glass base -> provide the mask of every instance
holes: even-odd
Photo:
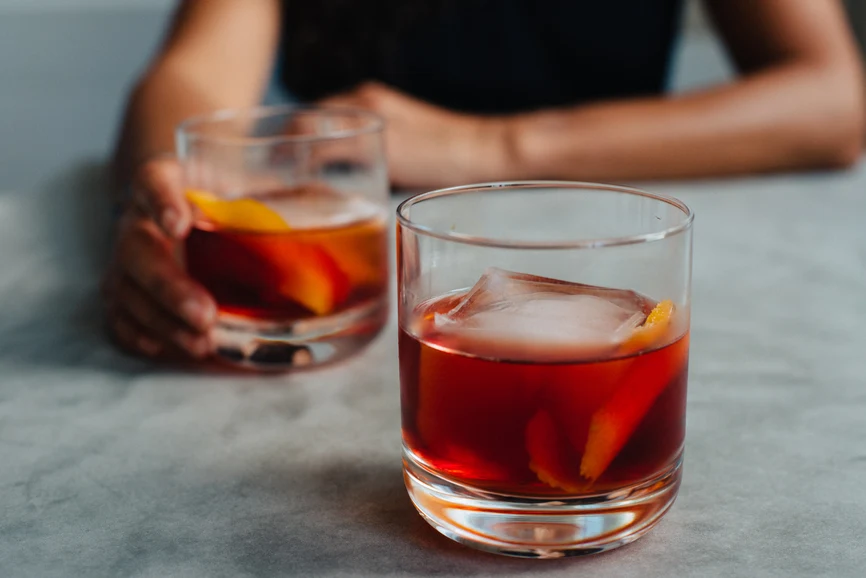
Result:
[[[553,501],[549,498],[531,498],[488,493],[454,482],[421,466],[409,450],[404,447],[404,478],[409,495],[416,509],[436,530],[459,543],[482,550],[515,557],[548,558],[593,554],[619,547],[638,539],[656,525],[674,502],[680,485],[682,456],[671,467],[657,478],[603,496]]]
[[[378,300],[365,303],[335,315],[285,322],[258,320],[222,313],[212,334],[217,359],[232,366],[259,371],[286,371],[295,369],[316,367],[344,359],[359,351],[375,338],[387,321],[388,309],[387,297]]]

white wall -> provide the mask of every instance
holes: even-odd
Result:
[[[91,8],[127,9],[155,8],[164,9],[174,5],[177,0],[0,0],[0,11],[20,11],[71,10]]]

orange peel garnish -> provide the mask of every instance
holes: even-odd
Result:
[[[669,353],[663,356],[638,356],[632,361],[629,369],[614,393],[605,404],[595,411],[590,422],[588,435],[580,468],[582,475],[593,482],[600,477],[620,452],[661,393],[686,366],[688,357],[688,335],[670,345]],[[675,308],[672,301],[666,300],[657,304],[645,321],[622,346],[629,353],[647,350],[664,344],[665,338],[669,336]]]
[[[286,239],[273,240],[269,239],[246,239],[246,247],[270,266],[270,277],[269,281],[281,296],[297,302],[319,315],[325,315],[332,312],[348,298],[351,288],[349,280],[326,251],[315,245]]]
[[[563,490],[570,493],[580,493],[586,489],[586,485],[579,475],[576,461],[569,468],[569,458],[573,451],[567,441],[557,430],[554,420],[546,410],[540,410],[528,421],[526,429],[526,448],[530,458],[529,468],[534,472],[540,481],[554,488]]]
[[[578,367],[567,393],[548,391],[553,397],[529,421],[526,428],[526,446],[530,459],[529,467],[540,481],[554,488],[573,493],[586,493],[606,470],[625,445],[658,396],[685,366],[688,350],[688,337],[672,345],[671,353],[661,357],[629,355],[663,345],[671,335],[675,307],[673,301],[665,300],[655,306],[644,321],[622,345],[620,351],[623,357],[597,366]],[[589,429],[569,427],[573,424],[585,424],[588,419]]]
[[[345,273],[353,286],[372,285],[382,285],[387,283],[387,236],[384,222],[371,220],[329,232],[329,235],[321,240],[320,244],[334,260],[339,268]]]
[[[628,352],[635,352],[647,349],[654,345],[658,345],[666,334],[671,324],[675,308],[674,303],[670,300],[665,300],[658,303],[648,315],[643,325],[635,329],[631,336],[623,343],[623,348]]]
[[[191,189],[186,191],[186,198],[203,213],[206,217],[217,225],[228,229],[257,232],[284,232],[290,230],[289,226],[279,214],[262,202],[251,198],[243,198],[227,200],[218,198],[207,192]]]

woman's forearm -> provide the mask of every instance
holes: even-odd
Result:
[[[166,66],[155,70],[144,78],[134,90],[128,104],[118,143],[114,154],[113,175],[116,184],[123,185],[130,177],[130,173],[146,159],[174,151],[174,132],[177,125],[185,118],[207,112],[219,106],[205,91],[199,89],[184,75]]]
[[[848,68],[818,69],[802,64],[791,64],[753,75],[728,86],[682,96],[633,100],[538,112],[506,119],[509,163],[516,178],[553,178],[613,180],[676,178],[847,166],[859,158],[864,136],[864,108],[863,85],[859,72]]]
[[[280,4],[279,0],[258,0],[254,2],[238,2],[234,0],[184,0],[180,4],[167,39],[153,65],[134,90],[129,101],[114,159],[114,177],[122,185],[138,165],[147,158],[174,150],[174,132],[177,124],[185,118],[223,108],[251,106],[259,101],[269,76],[279,36]]]

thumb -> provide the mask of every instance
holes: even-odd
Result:
[[[192,217],[190,207],[184,196],[181,166],[174,157],[158,157],[150,160],[142,164],[135,177],[133,187],[133,201],[152,218],[168,237],[176,239],[183,239],[190,229]]]

